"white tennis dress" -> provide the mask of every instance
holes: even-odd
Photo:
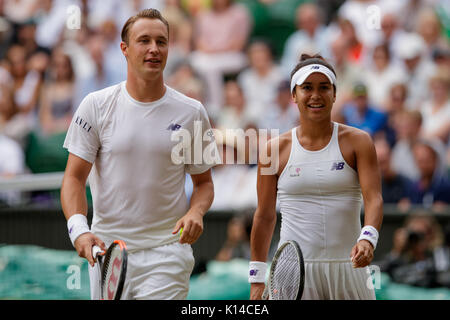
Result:
[[[302,299],[375,299],[369,267],[354,269],[350,257],[351,249],[355,244],[361,230],[360,212],[362,203],[362,197],[357,173],[345,161],[340,150],[338,140],[338,124],[334,123],[332,136],[327,146],[317,151],[310,151],[303,148],[297,139],[296,130],[292,128],[292,145],[289,160],[279,178],[278,183],[278,193],[281,216],[280,244],[287,240],[296,240],[300,246],[305,260],[305,286]]]

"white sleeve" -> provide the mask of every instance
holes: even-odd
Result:
[[[98,119],[97,114],[98,110],[95,104],[92,94],[88,94],[83,100],[74,115],[66,136],[63,147],[67,149],[71,153],[91,163],[94,163],[100,146]]]
[[[204,107],[202,106],[199,111],[194,124],[194,130],[191,143],[191,154],[194,155],[193,160],[191,163],[185,165],[186,172],[190,174],[200,174],[221,162],[214,135],[208,116]],[[194,156],[196,152],[199,156]],[[199,153],[199,152],[201,152],[201,157]]]

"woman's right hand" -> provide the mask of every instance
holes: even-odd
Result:
[[[265,288],[265,284],[263,283],[252,283],[251,286],[250,296],[250,300],[262,300],[262,296]]]

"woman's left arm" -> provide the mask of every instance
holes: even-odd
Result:
[[[381,228],[383,217],[383,202],[381,190],[381,176],[379,168],[375,148],[372,139],[368,133],[358,130],[352,137],[352,143],[355,148],[356,167],[361,188],[364,204],[364,227],[370,226],[368,231],[370,234],[370,227],[377,229],[374,232],[378,233]],[[370,264],[373,258],[374,245],[368,240],[360,240],[353,248],[351,254],[353,261],[355,267],[364,267]]]

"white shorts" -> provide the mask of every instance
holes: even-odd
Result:
[[[149,249],[128,252],[128,261],[126,278],[122,294],[121,299],[126,300],[179,300],[186,299],[188,294],[190,277],[194,266],[194,258],[192,249],[189,244],[182,244],[176,242],[171,244]],[[89,264],[89,272],[91,292],[91,299],[96,300],[100,299],[100,269],[97,263],[92,268]]]
[[[369,267],[361,268],[353,268],[351,260],[345,262],[339,261],[309,262],[305,261],[305,280],[304,291],[302,296],[302,300],[374,300],[376,299]]]

